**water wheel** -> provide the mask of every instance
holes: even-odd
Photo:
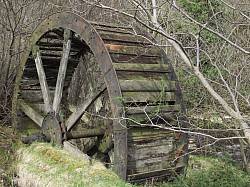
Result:
[[[22,125],[40,129],[55,145],[71,139],[76,139],[76,144],[89,155],[106,155],[108,164],[113,166],[114,170],[122,179],[136,182],[156,178],[167,178],[175,173],[181,172],[187,163],[187,134],[180,132],[179,128],[185,125],[183,118],[184,107],[181,92],[174,71],[161,48],[153,44],[145,34],[137,33],[131,28],[109,25],[102,23],[89,22],[76,14],[64,12],[52,15],[43,21],[34,31],[23,55],[15,84],[13,104],[13,125],[19,129]]]

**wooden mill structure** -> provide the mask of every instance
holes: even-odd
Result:
[[[33,32],[23,55],[15,84],[13,104],[13,125],[17,127],[28,124],[35,128],[41,129],[41,138],[50,141],[54,144],[60,144],[64,141],[74,141],[78,148],[91,156],[98,157],[116,172],[121,179],[136,182],[153,179],[167,179],[174,174],[181,172],[187,164],[187,134],[180,130],[185,126],[185,110],[182,96],[174,70],[167,59],[164,51],[147,37],[135,32],[132,28],[93,22],[89,22],[78,15],[67,12],[62,12],[50,16],[42,22]]]

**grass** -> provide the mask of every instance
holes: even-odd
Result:
[[[95,160],[91,162],[82,160],[77,157],[73,157],[64,150],[58,147],[53,147],[49,144],[43,143],[35,143],[30,146],[22,148],[18,151],[19,161],[17,167],[17,173],[19,177],[18,182],[19,186],[37,186],[70,187],[96,187],[123,187],[134,186],[132,185],[121,181],[115,173],[105,168],[101,162]]]
[[[219,159],[209,157],[195,156],[191,156],[190,159],[186,177],[180,175],[176,180],[171,183],[158,185],[158,187],[250,187],[250,175],[246,173],[239,167],[226,162]]]

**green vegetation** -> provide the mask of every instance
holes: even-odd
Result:
[[[115,173],[105,168],[102,163],[94,160],[90,162],[89,160],[83,160],[77,157],[71,156],[64,150],[59,147],[53,147],[49,144],[43,143],[35,143],[30,146],[23,148],[21,148],[18,152],[19,161],[17,165],[17,173],[19,177],[18,182],[22,186],[26,186],[31,184],[31,186],[50,186],[57,187],[65,186],[94,187],[94,186],[103,187],[110,186],[118,187],[133,186],[122,181],[121,181]]]
[[[20,147],[21,143],[19,137],[11,128],[7,127],[2,124],[0,124],[0,186],[5,186],[3,187],[11,186],[11,180],[12,177],[15,172],[15,166],[14,168],[15,162],[15,154],[16,150]]]
[[[209,157],[191,156],[188,169],[187,168],[187,173],[186,177],[182,176],[179,177],[172,183],[158,185],[158,187],[209,187],[207,186],[216,187],[248,187],[250,183],[250,175],[243,172],[242,169],[227,162],[219,159]]]

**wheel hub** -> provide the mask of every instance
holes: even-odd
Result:
[[[43,134],[44,134],[51,139],[52,145],[62,145],[63,141],[63,132],[61,126],[59,122],[54,114],[47,114],[44,119],[42,125],[42,130]]]

